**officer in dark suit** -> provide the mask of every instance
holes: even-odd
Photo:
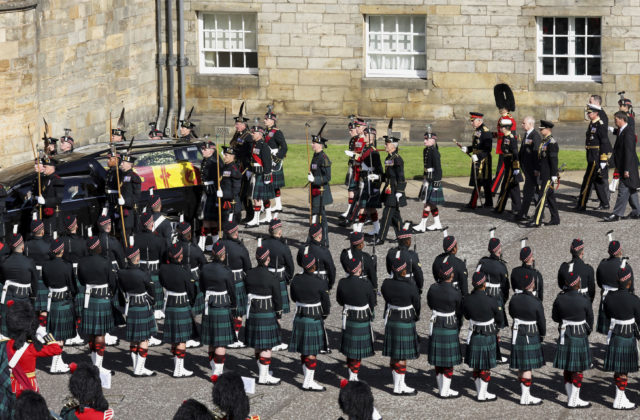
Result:
[[[484,125],[483,114],[478,112],[470,112],[470,119],[474,132],[471,147],[462,146],[461,150],[471,156],[472,164],[469,186],[474,187],[470,200],[466,207],[472,209],[476,209],[480,188],[484,189],[485,198],[484,207],[493,207],[493,199],[491,190],[492,170],[492,160],[491,156],[492,150],[492,135],[489,129]]]
[[[309,168],[308,180],[311,185],[311,207],[312,219],[311,223],[319,223],[322,227],[322,235],[324,246],[329,247],[328,228],[328,224],[326,216],[325,207],[333,202],[330,186],[331,176],[331,168],[332,162],[323,150],[326,146],[327,139],[321,137],[322,127],[320,131],[317,135],[312,136],[312,148],[314,153]]]
[[[432,272],[434,279],[439,280],[439,276],[438,275],[442,262],[445,261],[453,268],[453,275],[452,286],[461,292],[462,296],[466,296],[468,293],[468,273],[466,265],[466,262],[457,257],[458,249],[458,243],[456,239],[453,235],[449,235],[446,227],[443,232],[443,248],[444,252],[438,255],[434,260],[432,267]]]
[[[517,140],[510,130],[512,123],[511,119],[505,118],[499,121],[503,135],[502,148],[502,154],[505,174],[504,175],[498,202],[495,212],[500,214],[505,210],[507,198],[510,198],[512,203],[512,213],[517,214],[520,212],[521,204],[519,182],[522,182],[522,175],[520,172],[520,163],[518,159],[518,147]]]
[[[544,208],[548,205],[551,218],[545,225],[556,225],[560,223],[559,215],[555,195],[555,190],[558,185],[558,161],[559,147],[551,132],[555,124],[541,119],[540,124],[540,132],[543,138],[538,148],[536,165],[539,176],[541,190],[540,201],[538,205],[533,220],[527,225],[530,227],[537,227],[541,225]]]
[[[576,211],[584,211],[591,192],[591,188],[595,186],[596,191],[600,204],[597,210],[605,210],[609,208],[608,173],[608,160],[612,151],[607,132],[607,125],[600,119],[599,114],[600,110],[592,105],[588,105],[587,110],[587,115],[590,120],[586,134],[586,140],[585,144],[587,161],[587,167],[581,187],[578,203],[576,207]]]
[[[584,253],[584,243],[582,239],[577,238],[572,241],[570,248],[572,259],[568,262],[563,262],[560,267],[557,275],[558,287],[562,290],[566,289],[567,279],[578,275],[581,279],[580,287],[578,291],[582,294],[587,297],[593,302],[595,295],[595,275],[593,267],[583,261]]]
[[[529,219],[528,214],[529,208],[534,197],[534,193],[538,190],[538,179],[540,175],[540,171],[538,165],[538,152],[541,140],[540,134],[534,128],[535,120],[530,116],[526,116],[522,122],[525,133],[523,137],[519,152],[519,160],[522,171],[524,175],[523,198],[520,210],[517,215],[516,221],[524,221]]]
[[[404,169],[404,162],[402,158],[398,153],[398,145],[399,139],[391,136],[385,136],[385,149],[388,154],[384,162],[385,170],[384,178],[385,184],[381,193],[381,200],[384,205],[383,215],[381,221],[381,230],[376,245],[380,245],[385,242],[390,225],[393,227],[397,237],[402,229],[402,218],[400,214],[400,208],[407,205],[405,193],[406,183]]]

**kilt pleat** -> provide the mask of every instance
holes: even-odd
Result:
[[[289,352],[296,352],[305,355],[317,355],[321,349],[326,347],[325,337],[322,320],[296,315],[294,319],[289,348]]]
[[[638,353],[637,342],[634,336],[630,337],[625,337],[613,334],[607,347],[603,368],[606,371],[619,372],[621,373],[638,372]]]
[[[484,335],[474,332],[470,342],[467,346],[465,356],[465,362],[471,369],[490,370],[496,366],[496,335]]]
[[[260,175],[255,175],[255,182],[253,186],[253,190],[251,192],[251,198],[255,200],[269,200],[275,197],[275,195],[273,183],[265,184],[263,174],[258,174]]]
[[[290,311],[290,303],[287,285],[285,280],[281,279],[279,283],[280,285],[281,294],[282,298],[282,312],[285,313],[289,313]]]
[[[372,356],[374,356],[372,335],[370,323],[369,321],[359,322],[347,320],[346,323],[345,328],[342,332],[340,351],[343,354],[348,358],[355,359],[361,359]]]
[[[38,289],[36,295],[36,299],[34,305],[34,310],[37,312],[42,312],[47,310],[48,291],[41,278],[38,281]]]
[[[510,369],[516,369],[524,371],[541,368],[544,364],[544,359],[539,335],[529,336],[522,334],[518,334],[515,345],[512,345],[510,364]]]
[[[153,309],[156,310],[162,310],[164,302],[164,291],[159,279],[159,274],[152,274],[151,277],[155,301]]]
[[[274,189],[280,189],[284,187],[285,187],[285,181],[284,172],[281,164],[281,168],[277,170],[272,170],[272,184]]]
[[[47,322],[47,330],[57,340],[63,341],[74,337],[76,333],[75,326],[76,328],[73,309],[73,302],[70,300],[52,300],[50,310],[48,313]]]
[[[88,335],[96,335],[100,336],[104,335],[114,327],[114,321],[110,298],[90,296],[88,308],[83,308],[81,325],[80,329],[81,333]]]
[[[270,349],[275,346],[281,344],[281,336],[275,313],[273,312],[252,312],[246,321],[245,330],[245,343],[246,345],[255,349]]]
[[[204,303],[204,295],[200,289],[198,282],[196,282],[195,286],[198,291],[196,295],[195,301],[193,307],[193,311],[195,314],[199,314],[203,312],[205,304]]]
[[[189,306],[173,306],[167,305],[165,312],[165,317],[163,331],[163,343],[182,343],[188,341],[192,335],[192,320]]]
[[[607,335],[610,328],[610,319],[607,317],[603,308],[603,304],[601,303],[597,318],[596,331],[599,333]]]
[[[441,367],[450,367],[458,365],[462,363],[462,357],[461,348],[459,340],[459,329],[452,329],[435,327],[429,340],[428,351],[428,360],[431,365]]]
[[[389,320],[385,328],[385,332],[383,350],[383,355],[398,360],[404,360],[415,359],[419,357],[419,339],[416,331],[415,322],[411,322],[393,321]]]
[[[430,203],[435,204],[439,204],[445,202],[442,185],[441,184],[439,188],[434,188],[432,182],[430,182],[426,193],[427,195],[427,202]]]
[[[131,306],[131,304],[128,309],[128,314],[126,320],[126,329],[125,336],[128,341],[132,342],[136,342],[148,340],[151,336],[153,334],[157,332],[157,327],[152,308],[148,305]]]
[[[562,369],[572,372],[579,372],[589,369],[591,364],[591,353],[587,337],[574,337],[568,334],[565,334],[565,345],[558,344],[553,365],[554,368]]]
[[[77,288],[78,292],[75,296],[74,303],[75,313],[77,317],[82,317],[84,298],[86,288],[82,285],[81,285]]]
[[[245,316],[247,311],[247,306],[248,300],[246,291],[245,286],[243,281],[239,281],[235,283],[236,303],[236,316],[239,317]]]
[[[208,315],[202,315],[201,342],[205,345],[220,347],[232,344],[235,340],[235,333],[233,329],[231,311],[229,307],[217,307],[209,306],[208,311]]]

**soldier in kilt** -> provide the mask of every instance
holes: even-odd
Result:
[[[154,318],[161,319],[165,317],[163,306],[164,293],[159,280],[159,273],[160,261],[164,261],[166,257],[167,246],[166,243],[160,236],[153,233],[154,218],[152,213],[144,212],[140,218],[142,227],[140,232],[134,235],[134,241],[140,250],[140,261],[141,267],[149,273],[151,277],[151,283],[154,289]]]
[[[385,168],[385,172],[384,176],[385,186],[381,193],[381,199],[384,205],[384,209],[382,218],[380,235],[376,245],[382,245],[386,239],[390,225],[393,226],[397,237],[400,235],[402,227],[402,218],[400,212],[400,208],[407,205],[405,190],[407,184],[404,171],[404,162],[398,151],[398,145],[399,139],[394,137],[385,136],[385,149],[388,154],[384,162]]]
[[[322,243],[325,247],[329,248],[328,228],[328,224],[325,210],[326,206],[333,203],[333,200],[330,187],[331,176],[331,161],[324,151],[327,140],[319,134],[312,136],[312,149],[314,153],[311,159],[308,178],[311,188],[311,203],[312,223],[319,223],[322,227]]]
[[[45,302],[45,308],[48,314],[46,326],[49,333],[62,343],[66,340],[74,337],[76,333],[76,327],[73,300],[76,288],[71,264],[63,260],[64,248],[64,241],[57,239],[51,242],[49,249],[53,258],[43,264],[42,271],[43,282],[48,292]],[[49,373],[56,374],[69,372],[69,366],[63,362],[61,354],[53,357]]]
[[[552,310],[552,319],[559,324],[560,335],[558,341],[558,345],[553,364],[554,368],[563,369],[564,383],[568,398],[567,408],[588,408],[591,404],[579,398],[583,377],[583,371],[589,369],[592,360],[588,337],[593,327],[593,312],[590,301],[578,291],[581,283],[580,276],[576,274],[566,278],[566,291],[560,293],[554,302]]]
[[[371,255],[363,250],[365,245],[364,240],[364,235],[360,232],[352,231],[349,236],[350,247],[342,250],[340,256],[340,262],[344,271],[348,274],[352,273],[349,267],[349,261],[353,259],[362,263],[361,269],[362,273],[361,276],[369,281],[374,293],[378,293],[377,261],[377,257]]]
[[[328,337],[325,330],[324,321],[330,313],[330,301],[326,282],[316,274],[316,264],[314,256],[306,253],[302,258],[301,265],[303,272],[294,276],[291,282],[291,296],[296,305],[296,310],[289,348],[289,352],[299,352],[300,356],[304,378],[302,389],[306,391],[325,391],[325,387],[318,384],[314,379],[317,363],[316,357],[320,350],[328,348]]]
[[[625,390],[628,383],[628,372],[638,372],[638,345],[637,340],[640,332],[638,328],[640,321],[640,299],[629,291],[633,275],[631,271],[626,266],[626,260],[623,260],[623,266],[618,270],[619,287],[617,291],[610,292],[603,306],[607,316],[611,320],[606,355],[604,361],[604,370],[614,373],[614,383],[616,391],[613,408],[619,410],[628,410],[636,408],[636,404],[630,402],[625,395]]]
[[[316,260],[317,273],[321,278],[327,282],[328,291],[332,289],[335,283],[336,273],[336,268],[329,248],[323,245],[323,227],[317,223],[313,223],[309,228],[308,242],[299,248],[296,259],[298,265],[302,265],[302,256],[305,254],[313,255]]]
[[[393,276],[384,281],[381,290],[386,303],[385,322],[385,330],[383,356],[390,357],[390,365],[392,372],[394,386],[393,395],[416,395],[416,390],[405,385],[406,364],[408,359],[417,359],[419,355],[419,338],[416,331],[416,323],[419,319],[421,306],[419,293],[407,274],[407,262],[398,250],[392,264]]]
[[[271,375],[269,371],[271,364],[272,348],[281,343],[281,335],[278,321],[282,315],[282,303],[279,282],[276,276],[267,269],[269,262],[269,250],[260,245],[256,250],[256,256],[257,266],[247,272],[245,283],[248,296],[246,329],[245,338],[247,346],[254,348],[259,373],[258,384],[267,385],[280,385],[280,379]]]
[[[204,293],[200,283],[201,271],[202,267],[206,264],[206,259],[203,251],[192,241],[192,229],[190,224],[186,222],[180,222],[176,227],[178,239],[177,243],[183,247],[184,253],[184,257],[183,262],[186,269],[190,272],[192,281],[197,294],[193,306],[193,313],[198,314],[202,313],[204,306]]]
[[[525,286],[523,292],[514,295],[509,304],[509,313],[513,320],[512,339],[512,346],[510,364],[510,369],[517,369],[521,387],[520,405],[542,405],[542,400],[531,395],[530,391],[532,383],[532,370],[544,366],[544,357],[541,344],[546,334],[546,321],[542,301],[533,294],[535,287],[535,281],[534,277],[529,277],[529,284]]]
[[[440,398],[456,398],[460,396],[458,391],[451,389],[451,383],[455,366],[462,363],[462,358],[459,340],[459,332],[462,298],[461,292],[452,285],[454,277],[454,267],[446,258],[439,264],[438,273],[438,281],[430,286],[427,296],[427,302],[432,312],[430,323],[430,334],[428,355],[429,363],[435,367],[436,377]]]
[[[235,336],[235,341],[227,347],[234,348],[242,348],[246,346],[239,338],[239,333],[242,326],[242,318],[247,314],[247,291],[245,285],[245,280],[246,274],[251,268],[251,262],[247,248],[239,238],[238,231],[238,225],[230,214],[229,221],[225,222],[224,229],[225,238],[221,241],[225,247],[227,257],[225,261],[227,266],[231,269],[233,275],[235,287],[236,302],[233,325]]]
[[[226,347],[235,341],[233,326],[233,316],[237,303],[233,273],[225,264],[227,259],[226,248],[222,242],[218,241],[212,247],[212,262],[204,265],[201,274],[201,281],[202,289],[205,293],[205,305],[203,310],[201,339],[202,343],[209,346],[208,351],[209,360],[212,370],[212,381],[216,382],[224,370],[224,365],[226,357]]]
[[[283,167],[283,161],[286,156],[288,148],[285,137],[280,129],[276,127],[277,115],[273,113],[270,105],[264,118],[264,122],[266,129],[265,142],[270,147],[272,156],[272,173],[273,179],[272,184],[274,189],[275,199],[275,204],[272,211],[282,211],[281,194],[281,190],[285,185],[285,181]]]
[[[239,165],[236,161],[235,149],[226,146],[223,150],[224,165],[221,172],[220,189],[217,196],[221,198],[223,206],[222,211],[222,220],[229,220],[230,216],[239,221],[241,216],[241,210],[240,195],[242,184],[242,173]]]
[[[413,229],[418,232],[432,231],[442,229],[439,214],[438,205],[445,202],[442,185],[442,171],[440,153],[436,142],[437,138],[436,134],[427,131],[424,136],[423,163],[424,167],[423,184],[419,197],[424,203],[421,221],[418,225],[414,225]],[[426,226],[431,211],[434,223],[430,226]]]
[[[534,286],[532,293],[536,297],[541,301],[543,301],[544,291],[544,283],[542,275],[535,267],[535,261],[532,248],[526,245],[526,238],[521,240],[520,259],[523,264],[519,267],[515,267],[511,272],[511,285],[515,295],[523,292],[533,278]]]
[[[562,291],[566,286],[566,278],[571,276],[571,273],[578,274],[581,278],[581,283],[579,291],[593,302],[595,295],[595,274],[592,266],[584,262],[584,244],[583,240],[577,238],[572,241],[570,248],[570,251],[572,258],[569,262],[563,262],[558,271],[557,282],[558,280],[558,286]]]
[[[439,282],[439,271],[442,262],[446,260],[449,265],[453,268],[454,279],[453,277],[452,285],[455,289],[460,291],[463,297],[468,295],[468,273],[466,265],[466,260],[464,261],[457,257],[458,251],[458,243],[456,238],[448,233],[447,227],[445,227],[443,231],[443,240],[442,244],[444,252],[437,256],[432,264],[432,272],[435,279]]]
[[[349,125],[349,131],[351,136],[348,147],[345,153],[349,158],[348,165],[348,169],[345,182],[348,190],[348,206],[347,210],[343,215],[345,220],[343,225],[347,226],[351,223],[355,222],[359,211],[359,203],[361,188],[359,188],[361,177],[361,161],[362,151],[368,142],[365,135],[366,122],[360,118],[355,118]]]
[[[474,370],[472,374],[477,392],[477,402],[495,401],[497,396],[486,391],[491,377],[491,369],[496,366],[495,354],[497,341],[495,337],[498,331],[495,320],[502,315],[496,300],[486,294],[487,275],[481,271],[475,271],[472,277],[473,292],[464,298],[463,309],[465,318],[469,320],[469,329],[465,359],[466,364]]]
[[[116,289],[116,278],[109,261],[103,257],[99,238],[93,235],[87,239],[86,244],[89,251],[89,256],[82,258],[78,263],[78,276],[80,284],[85,287],[85,292],[83,304],[82,320],[80,332],[89,337],[89,347],[93,364],[102,369],[105,350],[105,334],[115,326],[111,304],[111,300]]]
[[[186,342],[192,338],[194,320],[190,304],[195,298],[196,292],[189,273],[182,264],[184,256],[182,246],[174,243],[168,250],[169,263],[161,265],[159,273],[160,283],[165,290],[163,303],[165,315],[163,338],[164,343],[171,343],[171,350],[174,357],[174,367],[173,378],[180,378],[192,376],[194,372],[184,369],[184,363],[186,352]]]
[[[617,272],[623,262],[621,243],[616,240],[610,240],[608,247],[609,258],[601,261],[598,266],[596,272],[596,280],[597,284],[601,289],[601,297],[597,321],[597,325],[596,329],[598,333],[604,334],[608,334],[610,329],[610,321],[604,310],[604,304],[609,293],[618,290],[618,285]],[[634,294],[634,283],[632,276],[629,291]],[[626,269],[632,272],[632,267],[626,262]]]
[[[222,168],[218,169],[218,165],[222,165],[214,142],[210,141],[206,141],[201,147],[203,158],[201,165],[201,174],[203,186],[203,191],[201,201],[202,218],[203,222],[202,233],[203,236],[210,236],[216,233],[216,229],[218,218],[218,170],[222,175]]]
[[[400,251],[401,257],[403,260],[408,261],[408,273],[410,280],[417,288],[420,295],[422,295],[424,284],[424,277],[418,253],[415,250],[416,248],[414,243],[414,249],[411,250],[412,237],[411,226],[410,222],[406,222],[404,225],[397,238],[398,246],[389,249],[386,256],[385,262],[386,266],[386,271],[390,274],[394,273],[392,267],[398,251]]]
[[[155,372],[145,368],[148,353],[149,339],[157,330],[156,322],[153,313],[154,292],[149,273],[140,268],[140,250],[136,245],[132,244],[126,249],[126,256],[130,265],[125,269],[120,270],[118,274],[118,281],[120,289],[125,297],[125,303],[126,330],[125,337],[130,343],[130,349],[133,365],[133,375],[139,377],[154,376]]]
[[[338,284],[336,295],[336,299],[339,305],[343,306],[342,317],[342,335],[340,351],[345,356],[349,373],[349,381],[357,381],[361,365],[361,360],[374,355],[373,346],[374,338],[371,323],[374,317],[374,309],[377,303],[376,294],[371,284],[363,273],[363,261],[353,256],[345,261],[346,270],[348,277],[341,279]],[[363,235],[357,231],[356,234]]]
[[[44,263],[50,259],[49,252],[49,242],[44,239],[45,230],[43,222],[36,218],[38,214],[34,213],[34,220],[31,221],[31,239],[25,241],[25,249],[24,254],[33,260],[36,265],[38,273],[38,288],[36,292],[36,299],[34,305],[35,311],[39,313],[39,324],[46,327],[47,317],[47,301],[48,291],[42,280],[42,267]]]
[[[253,201],[253,208],[254,212],[253,219],[247,223],[246,227],[258,227],[260,222],[269,222],[271,218],[270,200],[275,197],[272,181],[272,161],[271,148],[265,143],[264,138],[265,133],[264,128],[256,125],[251,128],[253,140],[253,145],[251,151],[251,165],[247,171],[247,175],[250,176],[251,193],[251,197]],[[263,206],[265,210],[265,218],[261,220],[259,218],[260,213]]]

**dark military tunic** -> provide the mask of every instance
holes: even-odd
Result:
[[[557,275],[558,287],[562,290],[566,290],[566,279],[576,275],[581,277],[579,292],[586,296],[593,302],[595,295],[595,276],[593,268],[578,257],[574,257],[568,262],[563,262],[560,267]]]
[[[317,355],[321,349],[327,349],[328,339],[324,330],[323,320],[330,314],[330,300],[325,281],[316,274],[304,272],[294,276],[291,282],[291,296],[297,307],[294,321],[289,349],[290,352],[298,352],[304,355]]]
[[[487,278],[486,285],[486,295],[494,298],[498,304],[498,308],[501,315],[495,319],[496,325],[499,329],[503,328],[508,325],[505,306],[509,296],[509,289],[510,287],[507,267],[505,261],[493,254],[481,259],[478,264],[481,265],[481,271],[486,274]]]
[[[163,213],[159,212],[153,212],[154,223],[153,224],[153,232],[156,233],[165,240],[167,248],[172,245],[172,240],[173,230],[170,222]]]
[[[74,279],[72,265],[61,258],[54,258],[44,263],[42,271],[43,282],[47,292],[51,291],[51,296],[45,302],[47,314],[47,331],[53,335],[57,340],[63,341],[74,337],[76,333],[76,316],[74,316],[73,298],[77,292],[76,283]],[[54,289],[59,290],[54,293]]]
[[[42,281],[42,267],[44,263],[50,259],[49,250],[49,242],[43,238],[39,237],[33,237],[33,238],[25,242],[25,246],[24,255],[32,259],[36,265],[36,269],[38,270],[39,278],[36,300],[34,304],[34,309],[37,311],[46,311],[47,297],[48,291]]]
[[[359,360],[373,355],[373,335],[370,323],[373,319],[375,307],[377,303],[376,294],[369,281],[365,276],[358,276],[350,275],[337,283],[336,300],[340,306],[344,306],[342,317],[342,332],[340,352],[348,358]]]
[[[385,260],[387,273],[392,274],[392,264],[396,256],[397,251],[400,251],[400,257],[403,261],[407,261],[407,273],[421,295],[424,287],[424,277],[418,254],[414,251],[403,245],[398,245],[397,247],[391,248],[388,252]]]
[[[638,372],[638,366],[637,339],[640,335],[638,327],[640,320],[640,299],[636,296],[625,289],[610,292],[604,304],[604,308],[607,318],[622,322],[615,325],[608,340],[608,344],[603,367],[605,371],[612,371],[618,373]]]
[[[202,198],[204,202],[200,204],[202,205],[203,219],[209,221],[217,220],[217,197],[216,193],[218,188],[218,164],[222,165],[223,163],[217,158],[218,154],[216,150],[212,156],[208,158],[203,158],[200,169],[201,171],[201,177],[204,189]]]
[[[161,264],[159,274],[159,278],[161,286],[168,292],[175,294],[166,296],[165,309],[165,316],[163,341],[167,343],[183,343],[192,338],[193,328],[193,320],[191,310],[191,306],[195,302],[196,292],[194,284],[191,280],[190,273],[182,265],[175,263]]]
[[[282,343],[279,327],[276,319],[281,317],[282,305],[279,282],[277,278],[263,266],[259,266],[248,271],[246,279],[246,289],[249,299],[249,312],[247,316],[245,335],[245,341],[248,346],[257,350],[270,349]]]
[[[524,175],[523,197],[521,207],[518,216],[521,217],[527,214],[535,193],[538,188],[538,176],[534,173],[539,170],[538,152],[541,142],[541,137],[538,131],[531,129],[532,130],[524,135],[522,141],[518,156],[521,169]]]
[[[536,168],[540,173],[539,177],[540,181],[540,185],[543,190],[547,188],[546,196],[540,198],[545,201],[538,206],[534,221],[538,226],[542,219],[542,215],[545,205],[548,205],[551,216],[550,223],[559,223],[559,218],[558,209],[555,196],[555,186],[551,180],[552,177],[558,177],[558,163],[559,147],[556,141],[551,135],[543,139],[538,149],[537,162]]]
[[[502,154],[504,165],[505,174],[504,175],[496,211],[500,213],[505,210],[507,198],[510,198],[512,202],[512,212],[520,212],[521,203],[519,182],[523,181],[522,173],[514,174],[514,171],[520,171],[520,163],[518,159],[518,146],[516,138],[511,133],[503,137],[502,146]]]
[[[272,153],[272,165],[273,185],[274,189],[279,189],[285,186],[285,182],[283,168],[283,161],[286,156],[288,148],[285,138],[281,130],[276,127],[272,127],[267,133],[265,137],[265,141],[270,148]]]
[[[609,320],[604,310],[604,304],[610,291],[618,290],[619,285],[618,282],[618,271],[622,263],[622,259],[617,257],[610,257],[610,258],[602,260],[599,264],[596,271],[596,280],[597,284],[601,289],[601,298],[597,322],[597,332],[604,334],[608,333],[610,324]],[[633,271],[631,266],[627,261],[626,267],[632,274],[631,283],[629,291],[634,294],[634,286]]]
[[[235,314],[237,303],[233,275],[230,269],[220,262],[215,262],[203,265],[200,278],[200,285],[206,297],[204,304],[204,308],[202,322],[202,331],[201,340],[205,345],[224,346],[231,344],[235,341],[235,334],[233,328],[232,316]]]
[[[263,240],[263,246],[270,251],[269,257],[270,259],[268,266],[269,271],[275,274],[280,283],[283,307],[283,313],[287,313],[290,311],[289,300],[289,295],[287,287],[293,277],[295,268],[291,252],[284,239],[280,238],[269,237]]]
[[[132,169],[122,173],[122,177],[120,179],[122,185],[121,188],[121,194],[125,202],[123,209],[125,224],[125,228],[128,234],[132,232],[134,225],[135,209],[141,198],[141,179]]]
[[[360,163],[360,176],[359,185],[360,189],[359,200],[359,206],[362,208],[381,208],[380,199],[381,187],[384,176],[384,169],[381,162],[379,153],[373,145],[363,147],[361,156],[357,159]],[[371,180],[367,177],[370,175],[377,175],[379,179]]]
[[[246,314],[247,306],[247,294],[244,280],[248,271],[251,270],[251,262],[247,248],[240,240],[236,239],[227,238],[221,241],[224,245],[226,250],[226,264],[232,271],[236,289],[237,305],[236,309],[237,311],[236,315],[240,317]]]
[[[345,272],[349,273],[347,266],[348,258],[354,258],[362,262],[362,277],[366,278],[370,283],[373,289],[377,292],[378,288],[377,269],[376,263],[371,255],[361,250],[352,247],[341,250],[340,258],[340,262]],[[352,257],[348,257],[350,253]]]
[[[534,280],[534,286],[532,294],[542,301],[543,300],[544,286],[542,274],[536,269],[530,265],[523,263],[520,267],[516,267],[512,270],[510,278],[512,290],[517,294],[523,293],[533,278]]]
[[[461,292],[463,297],[468,294],[468,273],[466,263],[451,252],[444,252],[436,257],[432,265],[432,273],[437,282],[439,282],[439,277],[438,273],[441,262],[447,257],[447,261],[453,268],[454,277],[452,282],[452,286]]]
[[[116,289],[116,277],[109,260],[101,255],[90,255],[80,259],[78,263],[78,278],[80,283],[85,289],[85,293],[82,314],[82,322],[80,328],[82,334],[103,336],[112,329],[114,324],[111,301]]]
[[[591,364],[591,353],[589,347],[588,337],[593,327],[593,312],[590,301],[583,295],[573,289],[559,294],[554,302],[552,310],[552,319],[559,324],[560,336],[554,362],[554,367],[572,372],[579,372],[589,369]],[[579,323],[581,325],[565,325],[564,337],[562,337],[562,325],[564,320]]]
[[[417,289],[409,277],[401,277],[395,272],[393,277],[384,280],[381,289],[382,294],[386,303],[385,320],[385,333],[383,351],[383,355],[396,360],[416,359],[419,355],[419,341],[415,326],[420,317],[421,308],[420,295]]]
[[[333,203],[333,201],[329,184],[331,180],[331,162],[328,156],[322,151],[314,154],[311,161],[310,172],[314,176],[314,180],[311,185],[312,203],[312,214],[322,214],[325,206]]]
[[[106,232],[100,232],[99,235],[100,243],[102,250],[102,255],[108,258],[113,264],[115,263],[119,268],[124,268],[125,264],[125,257],[124,250],[120,242],[112,236]]]
[[[251,157],[251,151],[253,140],[251,134],[249,130],[245,130],[241,132],[236,131],[230,142],[230,146],[234,149],[236,157],[241,166],[241,169],[246,169],[249,165]]]
[[[525,371],[542,367],[544,364],[544,358],[541,345],[542,338],[546,335],[546,321],[541,299],[537,299],[532,293],[526,290],[524,292],[514,295],[509,304],[509,313],[513,320],[512,339],[512,347],[510,365],[511,368]]]
[[[254,141],[251,151],[251,166],[247,169],[252,172],[251,187],[251,198],[255,200],[268,200],[275,197],[272,182],[272,160],[271,149],[262,139],[258,141]]]
[[[461,363],[462,360],[458,335],[458,330],[461,323],[461,315],[462,295],[459,289],[454,288],[451,282],[432,283],[427,294],[427,301],[429,308],[433,311],[430,323],[430,336],[428,354],[430,364],[440,367],[451,367]]]
[[[390,226],[393,226],[396,236],[402,227],[402,220],[399,209],[407,205],[405,193],[406,183],[404,171],[404,162],[397,150],[391,154],[388,154],[384,162],[385,168],[385,172],[384,179],[385,185],[381,194],[381,199],[384,205],[383,215],[380,223],[381,227],[379,236],[381,241],[385,241]]]
[[[310,242],[307,245],[303,245],[299,248],[296,260],[299,265],[301,265],[303,255],[305,254],[305,249],[308,245],[308,253],[316,258],[316,264],[317,272],[321,278],[322,278],[327,282],[326,286],[330,291],[335,283],[336,273],[336,268],[331,255],[330,250],[311,238]]]
[[[224,165],[221,172],[221,179],[220,184],[223,194],[222,200],[223,202],[223,212],[222,216],[223,220],[228,220],[229,212],[234,213],[234,220],[239,220],[241,209],[240,196],[242,181],[242,174],[236,161]]]
[[[134,237],[134,243],[140,250],[140,265],[142,269],[147,271],[151,276],[151,281],[154,288],[155,310],[161,310],[162,308],[164,295],[158,275],[160,263],[163,263],[166,259],[166,252],[167,248],[166,243],[160,236],[145,229],[144,231],[137,233]]]
[[[444,197],[441,180],[442,180],[442,175],[441,158],[438,147],[435,145],[433,146],[425,147],[423,150],[423,162],[424,170],[423,177],[427,185],[426,190],[424,184],[418,197],[427,204],[436,205],[444,202]]]
[[[475,370],[489,370],[496,366],[496,347],[497,343],[496,336],[499,326],[500,318],[504,317],[504,310],[500,308],[496,299],[490,296],[483,290],[476,289],[463,299],[463,311],[465,318],[474,323],[488,323],[485,325],[470,325],[470,329],[471,335],[468,339],[468,344],[466,350],[465,361],[469,367]]]
[[[126,339],[133,342],[146,341],[157,329],[153,313],[154,297],[154,290],[149,273],[141,269],[139,265],[135,266],[131,266],[118,272],[118,285],[125,298],[128,303],[125,307],[126,315]]]
[[[65,189],[64,182],[56,173],[49,175],[40,174],[41,194],[45,200],[45,204],[42,207],[42,219],[45,226],[45,230],[46,234],[51,235],[53,231],[59,230],[57,225],[56,214],[56,210],[61,204],[64,197],[64,193]],[[36,177],[32,190],[34,198],[38,196],[38,182]]]
[[[492,206],[493,201],[491,190],[492,168],[492,135],[489,129],[482,123],[474,132],[471,146],[469,147],[468,155],[476,154],[479,160],[475,163],[471,162],[471,172],[469,186],[475,187],[469,204],[473,208],[475,208],[479,191],[475,190],[477,179],[477,185],[478,189],[483,188],[485,196],[484,206]]]
[[[602,169],[600,163],[607,163],[612,150],[608,137],[608,128],[601,119],[594,121],[590,121],[586,134],[586,139],[585,144],[586,152],[587,166],[581,187],[578,205],[577,208],[581,210],[586,209],[587,202],[591,193],[591,188],[595,185],[596,192],[601,205],[606,207],[609,206],[608,175],[608,167]]]

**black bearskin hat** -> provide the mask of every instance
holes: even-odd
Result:
[[[189,399],[184,401],[175,414],[172,420],[214,420],[214,418],[207,408],[201,403],[193,399]]]
[[[374,399],[369,385],[361,381],[349,381],[347,385],[340,389],[339,398],[339,405],[341,409],[350,419],[367,420],[372,418],[374,407]]]
[[[104,396],[101,383],[99,369],[95,366],[87,363],[83,363],[78,365],[75,371],[71,376],[69,383],[69,389],[71,393],[78,401],[81,407],[84,406],[100,411],[104,411],[108,409],[108,403]]]
[[[20,395],[15,402],[14,411],[12,419],[15,420],[45,420],[52,419],[44,397],[35,391],[25,390]]]
[[[227,371],[219,377],[213,389],[212,394],[213,403],[217,405],[220,409],[226,413],[229,420],[243,420],[249,417],[250,404],[244,389],[244,385],[241,377],[238,373],[231,371]]]
[[[25,301],[16,300],[7,302],[7,315],[6,323],[9,337],[15,340],[14,345],[15,350],[19,349],[27,340],[31,339],[39,351],[41,344],[38,340],[33,340],[37,326],[34,309],[29,303]]]

